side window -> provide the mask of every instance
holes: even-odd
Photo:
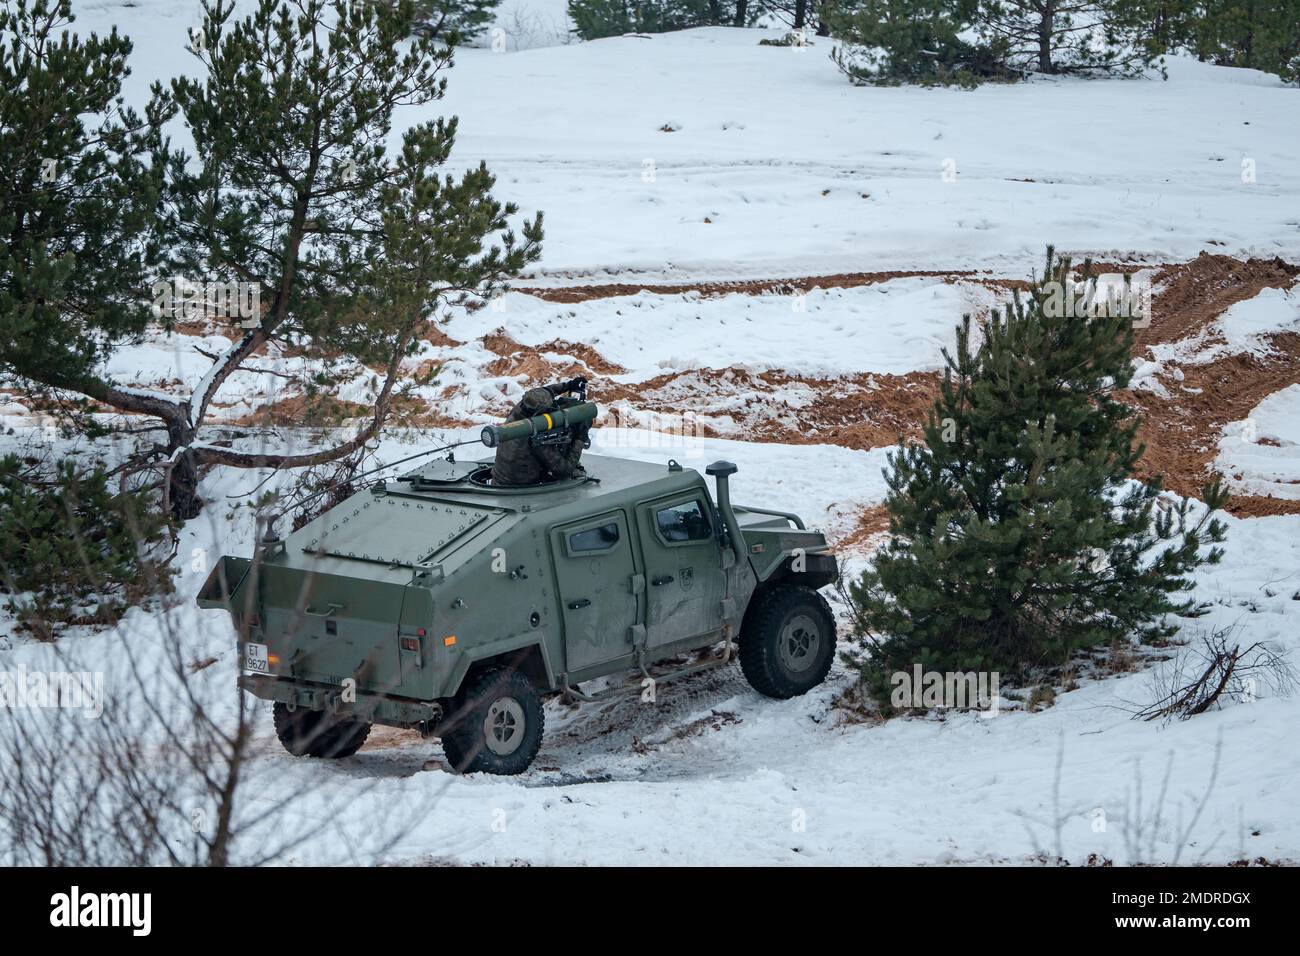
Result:
[[[693,500],[656,511],[656,522],[659,532],[667,542],[683,542],[709,539],[712,535],[711,525],[698,500]]]
[[[570,552],[575,553],[607,550],[617,544],[620,538],[619,526],[615,521],[600,526],[579,531],[571,534],[568,539],[568,545]]]

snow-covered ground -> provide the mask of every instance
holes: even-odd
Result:
[[[1300,284],[1287,289],[1265,288],[1256,295],[1232,305],[1212,322],[1185,338],[1169,342],[1158,342],[1147,347],[1147,356],[1136,361],[1132,387],[1166,393],[1159,376],[1181,380],[1181,367],[1201,365],[1232,356],[1270,357],[1270,338],[1281,333],[1300,333]]]
[[[530,286],[803,276],[855,271],[972,269],[1020,279],[1039,263],[1045,246],[1162,263],[1211,252],[1300,259],[1300,93],[1263,74],[1174,59],[1168,81],[1045,81],[973,91],[853,88],[834,70],[824,41],[806,50],[758,47],[761,32],[718,28],[581,43],[538,41],[460,50],[442,110],[462,118],[455,163],[489,162],[502,197],[547,214],[544,256]],[[857,723],[832,703],[852,679],[837,665],[827,686],[806,698],[774,703],[750,690],[734,667],[665,687],[658,704],[548,705],[548,735],[534,767],[520,778],[457,777],[442,769],[438,743],[381,730],[357,757],[334,765],[292,759],[281,751],[264,716],[250,769],[251,813],[293,790],[310,794],[291,808],[302,820],[328,813],[316,791],[356,796],[336,823],[356,836],[376,820],[404,820],[410,831],[378,856],[395,861],[606,863],[950,863],[1101,857],[1128,862],[1300,859],[1300,751],[1294,745],[1300,700],[1261,694],[1178,724],[1134,722],[1125,708],[1151,700],[1151,670],[1088,681],[1036,714],[1011,705],[993,720],[972,715]],[[491,307],[446,318],[451,344],[429,344],[415,359],[446,362],[436,386],[461,385],[452,416],[479,421],[524,387],[520,375],[495,370],[484,338],[500,328],[521,346],[586,345],[623,369],[609,380],[628,387],[668,372],[741,367],[825,378],[935,369],[962,313],[986,309],[994,295],[980,282],[899,277],[863,287],[817,289],[804,296],[640,292],[567,305],[516,292]],[[599,452],[696,466],[722,456],[739,463],[735,494],[750,504],[794,507],[839,541],[852,532],[863,509],[884,499],[885,447],[862,452],[827,444],[786,445],[603,428],[593,434]],[[1237,639],[1300,651],[1300,515],[1230,520],[1225,560],[1197,574],[1196,595],[1213,609],[1187,626],[1186,639],[1229,627]],[[1268,398],[1220,442],[1220,466],[1251,493],[1300,498],[1300,392],[1295,385]],[[79,29],[117,27],[138,41],[127,97],[192,64],[182,45],[199,7],[179,0],[79,4]],[[1296,328],[1295,293],[1268,289],[1227,312],[1213,331],[1155,353],[1145,380],[1167,367],[1261,349],[1262,335]],[[211,513],[185,527],[179,555],[247,554],[253,528],[239,500],[264,474],[217,470],[203,484]],[[157,334],[114,360],[113,373],[142,388],[196,381],[221,338]],[[195,660],[216,657],[200,678],[217,690],[232,685],[237,665],[227,618],[185,602],[171,613]],[[64,650],[91,668],[106,668],[122,640],[146,650],[159,636],[160,616],[136,609],[108,633],[69,635]],[[320,838],[297,849],[285,862],[374,860],[373,842]],[[240,374],[218,398],[235,418],[284,386],[275,377]],[[37,667],[49,652],[0,623],[0,668]],[[387,435],[379,456],[388,461],[462,432]],[[40,417],[0,396],[9,445],[29,438]],[[192,597],[203,577],[182,562],[178,593]],[[556,20],[564,5],[506,1]],[[849,568],[861,568],[866,551],[848,552]],[[361,380],[339,397],[363,400]]]
[[[497,52],[514,52],[541,47],[554,46],[577,42],[571,31],[572,22],[567,11],[568,0],[503,0],[494,12],[493,24],[474,42],[474,46],[485,47]]]
[[[912,370],[942,367],[941,348],[952,343],[954,325],[964,312],[984,311],[996,300],[984,286],[951,284],[938,279],[902,278],[867,287],[817,290],[802,296],[733,294],[707,300],[695,293],[664,295],[647,292],[570,304],[550,302],[520,293],[506,294],[496,307],[453,316],[444,328],[455,339],[477,339],[504,325],[519,343],[537,347],[558,338],[591,346],[605,359],[641,374],[740,364],[759,370],[781,369],[809,376],[831,377],[864,372],[901,374]]]
[[[1288,255],[1300,251],[1300,136],[1295,97],[1275,76],[1172,58],[1168,80],[1053,80],[972,90],[852,88],[828,59],[829,40],[804,48],[758,47],[768,31],[704,28],[648,37],[625,37],[499,53],[489,47],[460,49],[444,101],[404,117],[412,121],[447,112],[462,119],[453,161],[467,166],[485,159],[499,178],[499,194],[548,217],[542,270],[596,276],[782,276],[858,270],[991,267],[1018,278],[1040,262],[1044,245],[1116,255],[1131,253],[1165,261],[1191,257],[1204,248],[1233,255]],[[140,103],[151,81],[196,69],[184,32],[199,23],[199,5],[182,0],[105,0],[77,6],[80,30],[114,25],[137,41],[126,97]],[[553,0],[533,8],[539,16],[558,17]],[[176,143],[188,142],[177,124]]]
[[[664,687],[657,705],[635,699],[571,709],[555,701],[547,707],[548,733],[534,767],[520,777],[453,776],[441,766],[441,747],[416,735],[380,729],[357,757],[337,764],[292,759],[278,747],[267,712],[260,717],[247,783],[250,815],[294,796],[276,826],[291,832],[324,822],[320,838],[295,849],[286,862],[373,862],[369,840],[400,837],[380,858],[410,862],[508,862],[604,864],[704,864],[1019,863],[1062,856],[1076,865],[1092,854],[1119,862],[1223,862],[1239,858],[1300,858],[1300,816],[1294,811],[1300,752],[1292,744],[1298,701],[1261,694],[1185,722],[1164,725],[1134,721],[1129,712],[1152,699],[1153,671],[1083,682],[1049,709],[1029,714],[1009,694],[1000,715],[858,723],[832,705],[851,678],[837,665],[828,684],[806,697],[780,703],[758,696],[734,667]],[[1240,638],[1300,650],[1295,624],[1300,603],[1300,515],[1269,519],[1229,520],[1227,553],[1221,565],[1197,575],[1197,593],[1213,610],[1188,626],[1189,639],[1228,626]],[[746,501],[797,502],[811,522],[833,531],[852,507],[883,496],[883,452],[701,440],[700,460],[728,457],[741,463],[736,485]],[[154,644],[184,634],[189,658],[217,660],[201,672],[216,689],[234,681],[237,660],[226,615],[181,604],[165,632],[157,615],[135,610],[112,632],[81,638],[63,650],[82,668],[114,671],[115,644],[125,638],[147,659]],[[251,522],[199,519],[187,526],[178,553],[246,553],[251,546]],[[604,440],[603,452],[662,461],[656,436],[631,434]],[[39,667],[48,647],[20,642],[5,655],[6,667]],[[214,502],[249,486],[251,476],[225,474],[204,485]],[[193,593],[203,576],[182,566],[180,592]]]
[[[1264,289],[1256,296],[1231,306],[1215,321],[1187,340],[1155,345],[1150,349],[1156,362],[1173,360],[1180,364],[1204,364],[1229,355],[1263,356],[1268,353],[1267,337],[1280,332],[1300,332],[1300,294],[1299,287],[1291,289]]]
[[[1235,486],[1246,493],[1266,495],[1277,498],[1300,499],[1300,385],[1293,385],[1271,395],[1258,405],[1247,419],[1229,426],[1220,442],[1220,451],[1215,467],[1233,479]]]
[[[462,117],[457,157],[487,159],[501,179],[501,192],[549,215],[543,269],[597,275],[612,268],[656,273],[766,276],[887,268],[1002,266],[1022,275],[1052,240],[1072,249],[1184,258],[1217,241],[1228,253],[1279,254],[1300,246],[1299,214],[1300,172],[1291,160],[1300,144],[1294,93],[1259,72],[1225,70],[1178,58],[1170,66],[1170,81],[1059,81],[974,90],[862,89],[849,86],[828,60],[825,40],[808,49],[757,47],[756,31],[711,28],[643,38],[620,38],[504,56],[474,50],[461,56],[444,107]],[[1252,160],[1256,182],[1243,183],[1243,161]]]

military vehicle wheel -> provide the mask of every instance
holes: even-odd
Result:
[[[779,699],[786,699],[803,694],[823,682],[829,671],[834,655],[836,636],[834,617],[825,599],[812,588],[794,585],[778,585],[757,596],[746,615],[739,640],[739,657],[743,673],[751,685],[762,694]]]
[[[273,719],[277,735],[285,749],[292,755],[336,759],[354,755],[365,742],[371,729],[371,723],[354,718],[339,718],[322,711],[299,708],[291,712],[285,704],[276,702],[273,711]]]
[[[541,698],[536,689],[523,673],[513,669],[493,668],[470,678],[457,696],[451,719],[440,735],[447,758],[453,768],[461,773],[482,772],[505,775],[519,774],[529,767],[540,748],[544,727],[544,716]]]

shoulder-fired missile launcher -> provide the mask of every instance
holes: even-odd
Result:
[[[411,729],[441,738],[448,760],[457,770],[515,774],[527,768],[542,742],[544,694],[559,693],[580,701],[597,699],[580,688],[594,678],[621,673],[630,678],[599,696],[637,690],[738,659],[746,678],[762,694],[782,699],[801,694],[825,680],[836,640],[833,615],[818,590],[837,578],[837,566],[824,537],[791,513],[732,505],[728,486],[737,466],[720,460],[705,469],[717,481],[715,498],[700,473],[670,460],[665,465],[587,455],[584,476],[528,487],[493,487],[490,462],[437,461],[357,493],[281,540],[269,535],[250,557],[222,557],[199,594],[199,605],[229,611],[237,634],[243,689],[274,704],[275,728],[286,749],[297,755],[344,758],[360,748],[373,723]],[[566,427],[566,422],[522,422],[484,429],[488,446]],[[683,654],[708,648],[715,653],[683,665]],[[584,402],[576,414],[595,418],[595,406]]]

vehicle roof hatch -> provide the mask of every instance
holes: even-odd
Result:
[[[351,509],[337,509],[322,516],[303,547],[305,553],[373,562],[393,566],[415,567],[424,565],[454,542],[501,517],[502,511],[465,504],[380,495],[359,503]]]

